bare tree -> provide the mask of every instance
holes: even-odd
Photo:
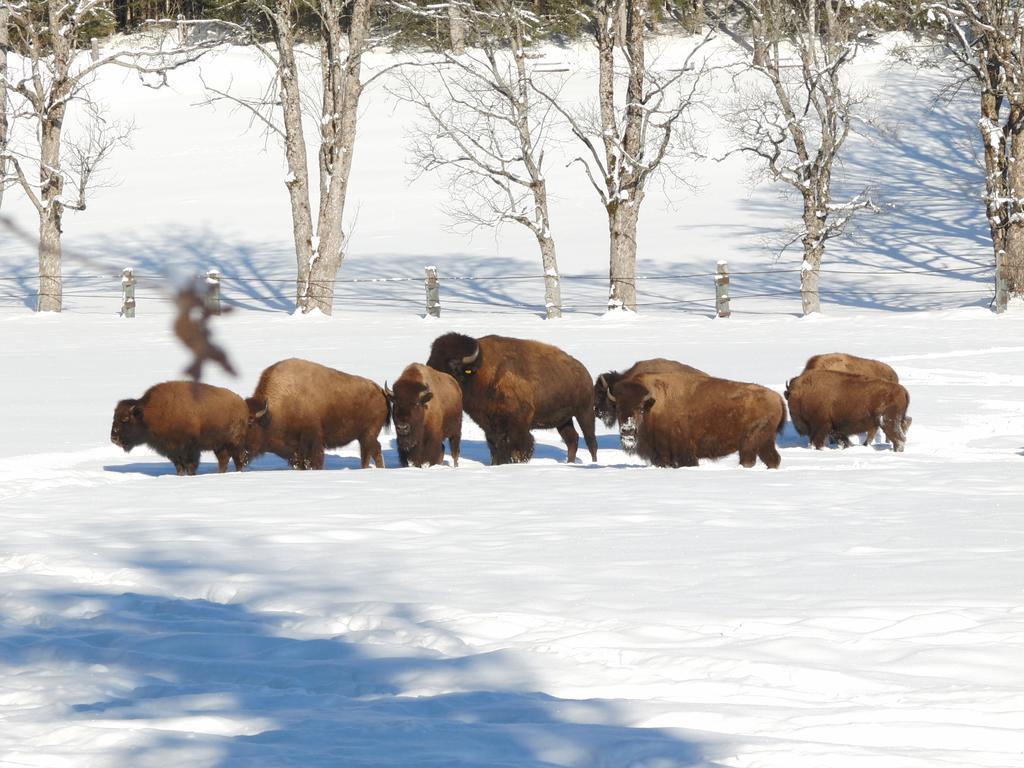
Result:
[[[147,84],[158,87],[166,82],[166,71],[198,58],[209,46],[166,49],[164,41],[157,42],[152,50],[103,50],[92,56],[78,48],[83,29],[95,16],[109,13],[105,0],[49,0],[6,3],[14,49],[24,54],[17,58],[17,72],[9,64],[3,90],[9,102],[5,114],[30,123],[38,145],[32,153],[13,151],[9,134],[2,156],[7,166],[1,184],[17,183],[37,212],[39,221],[39,288],[37,310],[60,311],[62,306],[62,264],[61,239],[63,215],[66,209],[85,210],[86,196],[97,167],[113,148],[125,142],[131,127],[105,124],[100,107],[89,98],[88,87],[99,69],[111,66],[127,67],[151,79]],[[75,101],[85,105],[83,120],[87,125],[70,151],[65,139],[65,122]],[[38,182],[31,181],[32,166],[36,166]]]
[[[594,0],[592,26],[598,57],[598,110],[571,107],[541,87],[536,90],[568,121],[573,134],[584,150],[573,162],[580,162],[606,213],[609,231],[609,310],[622,309],[636,311],[636,240],[639,215],[649,181],[658,172],[669,153],[686,148],[685,121],[688,111],[697,104],[702,77],[709,71],[704,62],[696,66],[699,53],[710,38],[710,33],[697,41],[679,69],[661,74],[647,64],[645,36],[648,13],[648,0]],[[625,18],[624,42],[617,61],[615,46],[623,35],[621,19]]]
[[[7,161],[6,157],[8,142],[9,126],[7,89],[8,85],[8,54],[10,46],[9,26],[10,22],[10,6],[4,1],[0,6],[0,209],[2,209],[3,198],[7,180]]]
[[[800,194],[803,206],[802,226],[791,242],[800,241],[804,253],[799,277],[803,314],[820,312],[820,272],[827,241],[842,234],[856,211],[875,208],[866,189],[849,199],[835,201],[832,186],[834,168],[851,129],[860,99],[842,73],[859,51],[861,30],[855,0],[736,0],[748,31],[750,43],[733,32],[734,37],[751,53],[750,67],[762,81],[739,98],[739,105],[730,118],[741,150],[759,158],[771,178],[786,183]]]
[[[528,228],[538,243],[544,275],[546,315],[550,318],[561,316],[560,279],[549,213],[547,185],[544,174],[544,150],[551,125],[551,106],[535,101],[527,47],[539,23],[519,0],[482,0],[464,17],[475,47],[461,55],[446,53],[422,70],[404,75],[396,95],[417,105],[425,119],[413,129],[412,160],[421,173],[437,171],[444,173],[453,201],[447,212],[458,225],[494,227],[512,221]]]
[[[368,83],[388,70],[382,70],[364,82],[361,78],[363,56],[371,44],[371,16],[373,0],[272,0],[252,5],[269,23],[273,47],[253,43],[275,68],[275,81],[270,92],[256,98],[243,97],[207,84],[213,100],[226,99],[252,112],[269,132],[281,137],[288,169],[285,182],[289,195],[297,270],[295,305],[305,313],[315,309],[327,314],[332,313],[336,279],[344,261],[346,241],[343,221],[356,136],[359,100]],[[311,12],[318,36],[316,57],[317,83],[315,98],[308,97],[301,25]],[[312,181],[307,161],[308,144],[303,116],[317,122],[318,178]],[[316,219],[313,223],[313,186],[316,185]],[[280,116],[273,114],[279,106]]]
[[[957,63],[959,71],[967,77],[951,84],[951,91],[967,85],[977,89],[980,99],[980,116],[977,122],[984,150],[985,178],[984,198],[996,264],[1006,264],[1011,294],[1024,295],[1024,6],[1016,0],[950,0],[941,3],[926,1],[922,3],[896,2],[905,11],[926,15],[926,27],[938,32],[941,51]]]

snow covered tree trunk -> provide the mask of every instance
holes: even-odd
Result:
[[[804,197],[804,230],[801,240],[803,248],[803,259],[800,270],[800,290],[803,316],[820,312],[820,269],[825,250],[825,224],[818,212],[819,205],[813,197]]]
[[[0,210],[2,206],[4,190],[6,185],[7,161],[4,155],[7,149],[8,140],[7,93],[8,82],[7,77],[8,69],[7,56],[9,48],[9,35],[10,9],[6,0],[0,3]]]
[[[451,49],[452,53],[457,56],[464,54],[465,50],[465,20],[463,15],[463,11],[458,0],[450,0],[448,7],[448,14]]]
[[[609,214],[610,238],[609,293],[608,310],[625,309],[635,312],[637,308],[636,289],[636,240],[639,205],[639,200],[629,200],[612,205]]]
[[[562,304],[560,288],[560,275],[558,271],[554,240],[549,236],[540,233],[537,238],[541,252],[542,264],[544,270],[545,300],[546,317],[549,319],[561,317],[562,313]]]
[[[1004,245],[1011,294],[1018,296],[1024,295],[1024,105],[1017,105],[1011,108],[1009,119],[1010,132],[1007,159],[1007,221]]]
[[[281,99],[285,136],[285,152],[288,169],[285,182],[289,195],[292,218],[292,230],[297,264],[296,291],[296,307],[301,306],[303,293],[309,278],[309,271],[313,253],[313,232],[306,144],[302,124],[301,95],[298,70],[295,58],[295,40],[287,3],[282,0],[274,9],[272,30],[278,55],[278,76],[281,89]]]

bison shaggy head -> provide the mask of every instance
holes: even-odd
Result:
[[[452,332],[439,337],[433,342],[427,364],[430,368],[452,375],[461,385],[474,376],[482,365],[483,357],[478,341],[472,337]]]
[[[135,447],[146,442],[148,430],[145,424],[142,408],[137,399],[127,399],[119,402],[115,408],[110,437],[112,443],[123,448],[125,452],[129,452]]]
[[[422,437],[427,405],[433,398],[433,394],[428,385],[420,382],[400,379],[396,382],[394,392],[385,385],[385,394],[392,406],[392,417],[399,445],[407,450],[415,446]]]
[[[608,390],[608,398],[615,408],[615,413],[619,423],[620,440],[624,451],[631,454],[636,452],[638,433],[641,425],[655,403],[655,399],[647,388],[638,382],[627,379],[618,383]]]
[[[608,427],[614,427],[616,420],[616,410],[613,400],[610,395],[612,387],[622,379],[622,373],[611,371],[600,375],[595,381],[594,390],[594,406],[596,416]]]

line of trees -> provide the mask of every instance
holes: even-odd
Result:
[[[548,317],[561,315],[559,272],[544,167],[555,123],[567,127],[577,151],[569,153],[607,216],[610,309],[636,310],[636,246],[641,207],[652,179],[678,166],[678,158],[698,151],[690,127],[714,73],[706,52],[712,36],[729,39],[744,56],[730,58],[736,88],[725,113],[736,152],[747,154],[767,178],[794,188],[802,203],[800,223],[791,240],[802,248],[801,294],[804,313],[820,312],[819,277],[828,241],[842,234],[856,212],[874,208],[868,189],[837,199],[832,178],[864,102],[847,72],[862,46],[879,28],[911,29],[919,42],[912,47],[921,63],[942,64],[960,84],[980,93],[979,121],[987,173],[984,193],[995,261],[1008,264],[1013,292],[1024,293],[1024,12],[1018,0],[878,0],[710,0],[692,6],[661,0],[286,0],[132,2],[127,0],[15,0],[0,4],[0,191],[18,185],[39,213],[39,310],[61,310],[60,222],[65,208],[82,210],[99,164],[130,135],[131,127],[111,124],[87,89],[100,67],[127,66],[158,88],[173,68],[194,61],[218,41],[196,42],[189,28],[211,17],[236,40],[253,45],[270,61],[277,75],[270,91],[257,100],[210,88],[211,99],[228,99],[252,111],[284,148],[296,262],[296,307],[331,313],[335,282],[345,256],[344,216],[361,96],[386,70],[364,77],[361,57],[376,44],[415,48],[415,67],[399,65],[391,93],[418,106],[421,117],[411,152],[420,171],[445,174],[452,192],[451,216],[472,226],[524,225],[538,245]],[[529,58],[534,42],[569,35],[591,41],[598,75],[594,94],[582,104],[563,99],[559,79],[536,71]],[[127,29],[153,16],[173,19],[150,50],[85,45],[96,29]],[[689,30],[685,60],[668,72],[652,65],[646,52],[656,21],[669,19]],[[84,134],[69,139],[62,128],[71,101],[82,102]],[[14,149],[13,132],[24,123],[38,139],[34,156]],[[304,44],[319,53],[313,73],[296,51]],[[311,108],[304,84],[313,76],[319,97]],[[311,141],[318,159],[315,170],[305,160]]]

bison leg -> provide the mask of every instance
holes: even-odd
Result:
[[[579,443],[579,435],[575,429],[571,419],[564,424],[558,427],[558,431],[567,447],[567,463],[571,464],[575,462]]]
[[[739,452],[739,463],[745,468],[751,468],[755,466],[757,457],[756,450],[748,446],[743,446]]]
[[[830,435],[830,425],[826,423],[814,431],[811,436],[810,441],[815,448],[819,450],[823,449],[827,442]]]
[[[450,452],[452,457],[454,467],[457,467],[460,455],[461,433],[461,428],[448,438]]]
[[[526,463],[531,459],[534,451],[535,441],[528,429],[509,436],[509,443],[511,451],[510,457],[511,463]]]
[[[781,457],[777,449],[774,439],[771,439],[762,444],[758,450],[758,455],[762,462],[770,469],[777,469],[781,463]]]
[[[595,429],[596,423],[595,413],[591,410],[577,415],[576,417],[583,435],[589,452],[593,461],[597,462],[597,446],[598,446]]]
[[[218,473],[227,473],[229,461],[231,458],[231,450],[225,447],[215,450],[214,452],[218,462]]]
[[[876,438],[878,431],[878,426],[872,426],[867,432],[865,436],[864,445],[868,446],[873,444]]]
[[[369,467],[370,461],[372,459],[376,468],[384,468],[384,462],[380,442],[375,435],[365,435],[359,439],[361,462],[361,466],[364,470]]]

